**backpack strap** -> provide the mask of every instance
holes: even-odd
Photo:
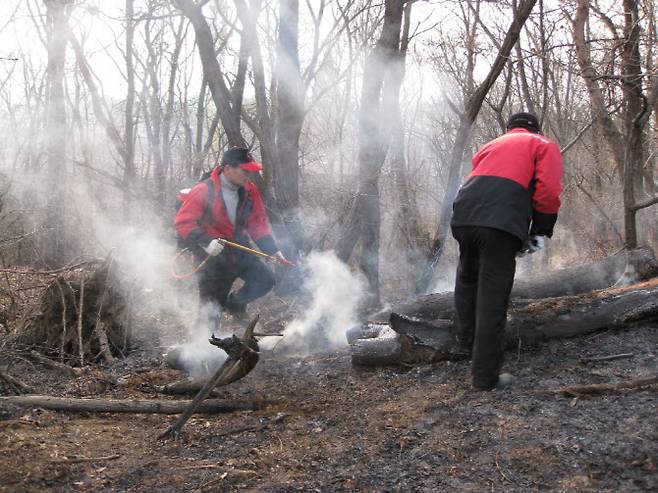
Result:
[[[207,189],[207,196],[201,220],[202,224],[210,221],[212,214],[212,206],[214,198],[215,189],[214,184],[211,178],[208,178],[202,181],[206,183]]]

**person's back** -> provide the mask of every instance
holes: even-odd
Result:
[[[509,119],[507,133],[485,144],[473,157],[473,169],[453,204],[452,233],[459,244],[460,254],[455,287],[455,304],[458,322],[458,340],[465,350],[472,352],[473,387],[486,391],[503,383],[499,376],[503,361],[503,336],[510,294],[515,274],[516,256],[524,246],[532,251],[539,249],[552,234],[560,203],[562,166],[559,149],[555,143],[541,135],[538,121],[532,114],[518,112]]]
[[[473,169],[458,195],[453,207],[452,226],[480,226],[496,228],[509,233],[525,241],[529,234],[551,236],[560,204],[562,166],[559,148],[553,141],[525,127],[511,127],[507,133],[485,144],[472,158]],[[528,229],[532,222],[532,230]]]

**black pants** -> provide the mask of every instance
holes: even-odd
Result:
[[[203,305],[210,304],[216,304],[226,307],[228,300],[233,308],[244,308],[248,303],[265,295],[271,290],[275,282],[272,272],[259,258],[252,254],[237,252],[226,247],[222,253],[215,257],[210,257],[207,262],[198,274],[198,281],[200,301]],[[229,299],[229,293],[234,282],[239,278],[245,282],[237,292],[231,294]],[[207,257],[204,251],[195,252],[195,256],[200,263]]]
[[[490,389],[496,386],[503,361],[503,339],[510,294],[513,285],[516,263],[516,255],[522,244],[520,239],[506,232],[492,228],[464,226],[452,228],[452,234],[459,243],[460,255],[454,294],[458,329],[457,337],[461,345],[468,349],[472,349],[472,367],[473,387],[480,389]]]

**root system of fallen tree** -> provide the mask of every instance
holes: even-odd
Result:
[[[72,270],[59,272],[55,274],[43,273],[48,281],[33,309],[36,314],[16,330],[16,343],[29,348],[37,349],[51,358],[77,366],[83,366],[90,362],[112,362],[115,356],[125,353],[129,345],[129,335],[126,328],[126,302],[119,282],[115,275],[114,265],[110,257],[106,262],[88,264]]]

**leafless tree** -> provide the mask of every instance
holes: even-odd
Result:
[[[606,25],[621,43],[621,63],[619,75],[606,74],[606,76],[620,81],[623,98],[622,102],[623,110],[622,128],[619,127],[607,109],[603,91],[598,81],[602,78],[593,65],[591,51],[586,36],[585,29],[590,10],[589,2],[579,0],[573,23],[573,32],[579,64],[589,94],[593,112],[601,125],[612,154],[623,185],[624,223],[624,245],[628,250],[637,247],[638,243],[636,220],[637,211],[658,202],[658,197],[652,197],[638,202],[638,194],[643,191],[644,179],[643,171],[646,153],[645,127],[656,104],[658,97],[658,78],[654,75],[648,79],[646,94],[643,90],[643,79],[640,54],[640,21],[638,2],[631,0],[623,0],[624,16],[623,30],[620,34],[611,20],[604,19]]]

